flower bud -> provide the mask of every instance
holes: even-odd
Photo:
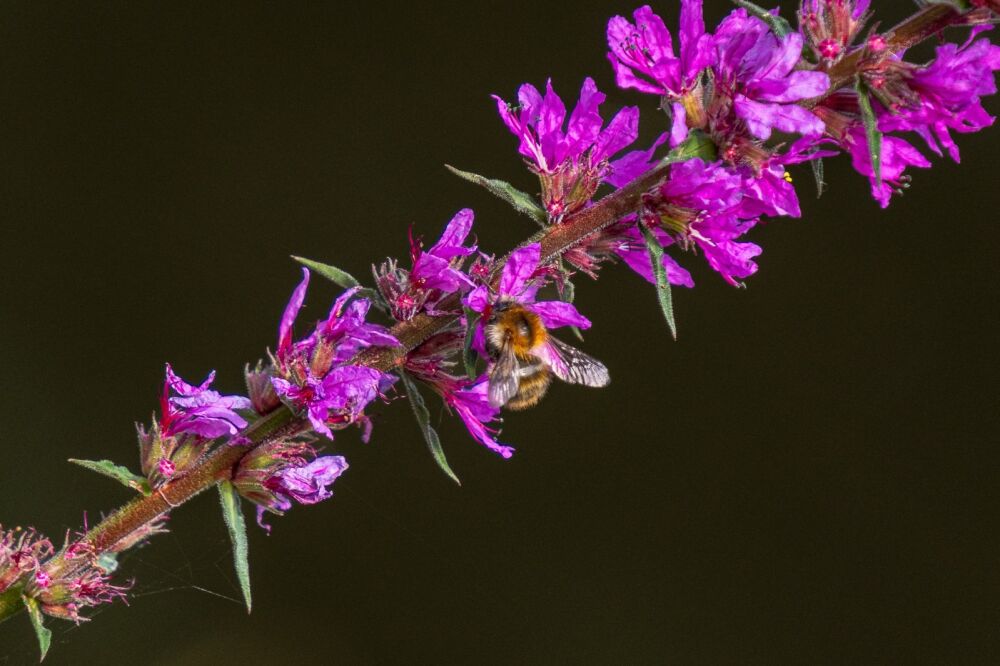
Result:
[[[281,403],[271,384],[271,374],[270,369],[264,367],[263,362],[259,361],[252,370],[247,363],[244,373],[248,395],[254,410],[261,415],[265,415],[279,407]]]

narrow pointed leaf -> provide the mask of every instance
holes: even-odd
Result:
[[[825,189],[824,164],[822,158],[817,158],[810,161],[810,165],[814,176],[817,192],[817,198],[821,197]]]
[[[640,223],[639,227],[645,240],[652,268],[656,283],[656,287],[659,303],[665,319],[674,339],[678,338],[674,316],[670,284],[662,263],[663,249],[659,242],[646,225]]]
[[[232,544],[235,570],[244,598],[248,613],[251,611],[252,603],[249,574],[247,533],[239,496],[233,484],[228,481],[221,481],[218,486],[223,516]]]
[[[770,12],[766,9],[746,0],[734,0],[734,4],[746,10],[747,12],[765,22],[776,36],[781,38],[793,32],[791,27],[787,20]]]
[[[35,632],[38,641],[40,653],[40,662],[44,660],[50,647],[52,632],[44,626],[42,613],[38,601],[30,597],[22,596],[29,617]]]
[[[547,223],[547,216],[545,211],[535,200],[532,196],[515,188],[510,184],[502,180],[490,179],[480,175],[460,170],[449,165],[444,166],[454,174],[468,181],[483,187],[493,194],[506,202],[519,212],[531,218],[540,226],[545,227]]]
[[[409,402],[413,411],[418,424],[434,460],[445,474],[459,485],[462,484],[449,465],[446,458],[437,433],[430,424],[430,415],[422,396],[410,376],[405,371],[400,371],[399,375],[403,382]]]
[[[472,347],[473,339],[480,315],[469,308],[464,308],[466,321],[466,330],[463,349],[463,361],[467,377],[474,380],[478,375],[476,367],[476,354]]]
[[[360,287],[360,282],[349,273],[331,265],[292,255],[292,259],[310,269],[344,289],[349,289],[355,287]],[[356,293],[360,296],[367,298],[379,309],[385,312],[387,308],[381,295],[374,289],[362,287]]]
[[[97,461],[77,459],[69,459],[70,462],[113,479],[145,495],[150,495],[151,489],[147,479],[133,473],[124,466],[118,465],[109,460],[103,460]]]
[[[863,124],[864,124],[867,143],[872,169],[876,179],[876,184],[879,189],[882,185],[882,162],[881,158],[882,148],[882,133],[878,130],[876,118],[867,89],[860,81],[856,86]]]
[[[328,279],[344,289],[360,286],[360,282],[350,274],[334,266],[292,255],[292,259],[312,270],[323,277]]]
[[[564,281],[563,291],[559,295],[561,300],[568,303],[573,303],[575,296],[575,286],[567,277]],[[584,339],[579,327],[575,326],[570,326],[571,331],[578,340],[583,341]]]

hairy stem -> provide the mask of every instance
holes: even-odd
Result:
[[[937,35],[946,28],[964,21],[965,15],[952,5],[944,3],[931,5],[916,13],[888,31],[883,35],[888,45],[888,50],[893,53],[904,51],[929,38]],[[831,82],[829,94],[851,83],[857,72],[864,49],[858,48],[834,65],[828,72]]]

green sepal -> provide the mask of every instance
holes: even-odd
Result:
[[[483,187],[496,196],[509,204],[517,211],[531,218],[540,226],[544,228],[547,224],[548,220],[546,212],[535,200],[532,196],[515,188],[510,184],[504,181],[496,179],[490,179],[474,173],[463,171],[446,164],[445,166],[449,171],[463,179]]]
[[[52,634],[51,630],[45,627],[43,623],[43,616],[38,601],[32,597],[22,596],[22,599],[35,632],[39,647],[40,653],[40,662],[44,660],[50,647]]]
[[[677,340],[677,331],[674,316],[670,284],[662,263],[663,249],[658,240],[650,229],[644,224],[640,222],[639,227],[643,235],[647,248],[655,281],[658,299],[663,314],[674,339]]]
[[[357,294],[370,299],[379,309],[385,311],[385,304],[381,295],[376,290],[361,286],[360,282],[350,274],[334,266],[297,256],[292,254],[291,258],[342,288],[347,289],[358,287]]]
[[[686,161],[695,158],[700,158],[707,162],[711,162],[717,160],[717,146],[705,133],[699,130],[691,130],[684,141],[672,150],[661,160],[661,164],[669,164]]]
[[[217,484],[223,516],[232,544],[235,570],[245,602],[248,613],[250,613],[252,605],[248,558],[248,544],[246,526],[241,508],[241,503],[239,495],[232,483],[228,481],[222,481]]]
[[[437,433],[430,424],[430,415],[422,396],[410,376],[404,371],[400,370],[399,374],[404,385],[408,399],[421,432],[435,461],[444,473],[460,486],[461,482],[448,463],[446,458]]]
[[[822,158],[816,158],[810,161],[810,165],[814,176],[817,192],[817,198],[820,198],[824,192],[826,184],[824,174],[824,166]]]
[[[464,341],[462,358],[467,377],[474,380],[478,375],[476,364],[476,353],[472,346],[476,328],[480,317],[479,313],[467,307],[464,309],[466,321],[466,329]]]
[[[762,7],[746,0],[733,0],[736,5],[745,9],[748,13],[765,22],[777,37],[782,38],[794,31],[787,20],[770,12]]]
[[[77,459],[67,459],[70,462],[115,480],[132,489],[137,491],[146,496],[150,495],[152,491],[147,479],[133,473],[124,466],[118,465],[109,460],[103,460],[97,461]]]
[[[877,121],[866,86],[859,80],[856,87],[862,120],[864,125],[870,161],[876,180],[876,185],[879,190],[882,186],[882,162],[881,158],[882,148],[882,133],[878,130]]]

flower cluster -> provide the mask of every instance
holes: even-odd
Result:
[[[611,169],[609,158],[634,142],[638,133],[638,107],[623,107],[604,129],[599,109],[606,97],[589,77],[584,82],[577,104],[566,123],[566,107],[548,80],[544,97],[532,84],[523,84],[518,91],[518,106],[514,107],[495,95],[501,119],[519,140],[519,151],[529,162],[530,167],[540,178],[542,203],[551,221],[556,222],[586,205]]]
[[[312,439],[307,437],[298,439],[277,439],[256,448],[243,458],[233,478],[233,483],[241,495],[257,504],[257,520],[259,525],[270,532],[270,527],[263,522],[264,513],[269,512],[280,515],[292,507],[294,502],[307,505],[317,503],[331,497],[332,493],[328,488],[349,466],[342,456],[318,456]]]
[[[422,312],[431,315],[447,315],[449,310],[443,309],[442,301],[453,294],[464,293],[474,285],[461,269],[465,259],[476,252],[476,245],[465,246],[475,216],[471,209],[463,209],[457,213],[447,225],[440,239],[428,250],[424,250],[419,239],[410,238],[411,270],[399,268],[396,259],[388,259],[375,272],[377,286],[393,317],[398,321],[407,321]]]
[[[53,554],[54,550],[51,542],[33,529],[16,528],[5,531],[0,525],[0,594],[23,580],[38,575],[41,571],[41,563]]]
[[[175,374],[170,364],[166,364],[166,380],[160,399],[161,418],[158,422],[154,417],[150,431],[137,423],[142,471],[155,487],[188,470],[208,453],[207,442],[222,437],[235,438],[248,423],[239,412],[251,409],[251,400],[241,396],[225,396],[209,388],[216,378],[214,370],[199,386],[190,385]]]
[[[113,555],[99,556],[89,544],[82,540],[68,542],[57,554],[50,540],[31,529],[4,530],[0,526],[0,594],[17,585],[21,585],[20,595],[37,601],[42,612],[49,616],[79,622],[86,619],[79,614],[82,609],[125,598],[126,587],[115,585],[110,582],[110,576],[116,565]],[[159,521],[154,521],[146,528],[139,530],[137,536],[112,548],[111,552],[117,552],[154,533],[163,531]]]
[[[91,551],[79,550],[75,553],[65,549],[61,554],[52,560],[52,565],[39,569],[25,584],[23,594],[38,601],[42,612],[49,616],[78,623],[87,619],[79,614],[83,609],[111,602],[117,599],[125,600],[128,587],[110,583],[110,576],[117,565],[112,558],[102,559]]]
[[[370,422],[364,414],[365,407],[388,390],[396,379],[391,374],[349,362],[360,350],[374,346],[398,346],[399,342],[383,326],[366,322],[371,305],[370,299],[358,297],[358,288],[349,289],[336,299],[326,320],[319,322],[313,332],[304,339],[293,341],[292,329],[304,301],[310,275],[308,269],[303,269],[303,279],[294,291],[282,317],[279,329],[278,347],[274,356],[272,385],[277,394],[296,409],[305,411],[314,430],[332,440],[332,430],[359,424],[365,428],[366,438],[370,432]]]

